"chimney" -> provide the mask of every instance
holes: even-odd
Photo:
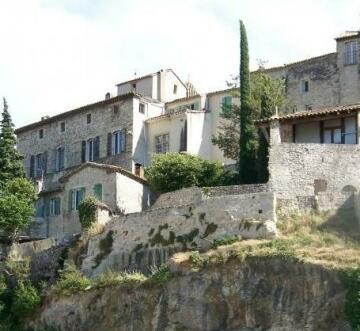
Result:
[[[108,91],[105,95],[105,100],[107,100],[111,98],[111,95]]]
[[[43,121],[51,117],[47,115],[46,115],[41,117],[41,121]]]

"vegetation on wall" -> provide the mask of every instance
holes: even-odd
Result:
[[[79,216],[79,220],[81,224],[83,230],[88,230],[96,221],[96,212],[99,202],[95,197],[91,196],[88,196],[83,199],[79,205],[79,210],[78,208]]]
[[[197,156],[187,154],[171,153],[156,155],[153,159],[150,167],[145,170],[145,176],[151,186],[155,191],[162,192],[168,192],[187,187],[198,186],[214,186],[220,184],[225,175],[222,167],[219,163],[205,160]]]

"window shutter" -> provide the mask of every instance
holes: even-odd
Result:
[[[98,159],[100,154],[100,137],[98,136],[95,138],[94,145],[95,143],[94,148],[94,159]]]
[[[81,154],[81,161],[82,163],[86,162],[86,141],[82,141]]]
[[[59,170],[59,154],[58,149],[55,149],[54,152],[54,168],[53,166],[54,172],[58,172]]]
[[[64,170],[65,166],[65,148],[63,148],[65,147],[61,148],[61,152],[60,165],[60,170]]]
[[[123,129],[121,132],[121,144],[120,149],[121,147],[121,152],[124,152],[126,149],[126,129]]]
[[[93,189],[94,191],[94,196],[100,201],[102,201],[102,184],[95,184]]]
[[[55,215],[60,215],[61,203],[61,202],[60,198],[56,198],[55,201]]]
[[[46,217],[50,215],[50,202],[49,198],[45,197],[44,200],[44,214]]]
[[[43,154],[43,169],[42,167],[43,171],[44,176],[47,172],[47,158],[48,154],[49,153],[45,152]]]
[[[83,186],[80,190],[81,194],[80,192],[80,197],[79,201],[81,204],[81,202],[85,197],[85,189]]]
[[[36,156],[32,155],[30,157],[30,176],[31,178],[35,177],[35,157]]]
[[[112,133],[108,133],[107,138],[107,156],[111,156],[112,154]]]
[[[74,192],[75,191],[71,190],[69,192],[69,199],[68,204],[69,202],[68,207],[69,205],[69,211],[72,211],[73,210],[73,206],[72,201],[73,203],[73,196]]]

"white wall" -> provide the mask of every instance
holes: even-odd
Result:
[[[120,173],[116,173],[116,200],[117,208],[122,212],[127,214],[128,213],[139,212],[148,207],[150,207],[150,190],[144,185]]]
[[[153,78],[154,77],[150,76],[134,81],[132,81],[128,83],[124,83],[117,86],[117,95],[121,95],[132,92],[136,92],[142,95],[150,97],[153,97]],[[134,91],[133,87],[133,84],[136,84],[136,88]]]
[[[182,98],[186,97],[186,88],[171,70],[166,70],[164,75],[165,81],[162,81],[162,84],[164,84],[164,94],[162,97],[162,101],[167,102],[175,99]],[[175,83],[177,86],[177,92],[178,93],[174,94],[174,89],[173,91]]]

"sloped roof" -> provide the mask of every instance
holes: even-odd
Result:
[[[64,182],[65,182],[72,176],[86,168],[90,167],[104,170],[108,172],[108,173],[112,173],[116,172],[121,174],[140,183],[144,185],[147,185],[147,181],[145,179],[141,178],[130,172],[121,167],[107,164],[104,164],[92,162],[86,162],[73,169],[70,170],[61,177],[59,181],[63,183]]]
[[[346,31],[342,33],[335,38],[335,40],[339,40],[351,38],[358,37],[360,35],[360,31]]]
[[[275,120],[284,121],[288,120],[313,118],[330,115],[336,115],[349,114],[360,110],[360,103],[354,104],[341,106],[329,107],[320,108],[316,110],[308,111],[303,111],[285,115],[281,116],[273,116],[269,118],[254,121],[256,124],[260,124],[269,123]]]
[[[140,98],[143,96],[137,93],[131,92],[126,94],[113,97],[113,98],[106,99],[93,103],[71,110],[53,116],[37,122],[32,123],[16,129],[14,134],[18,134],[23,132],[29,130],[57,121],[64,119],[69,116],[93,109],[109,105],[115,102],[135,97]]]

